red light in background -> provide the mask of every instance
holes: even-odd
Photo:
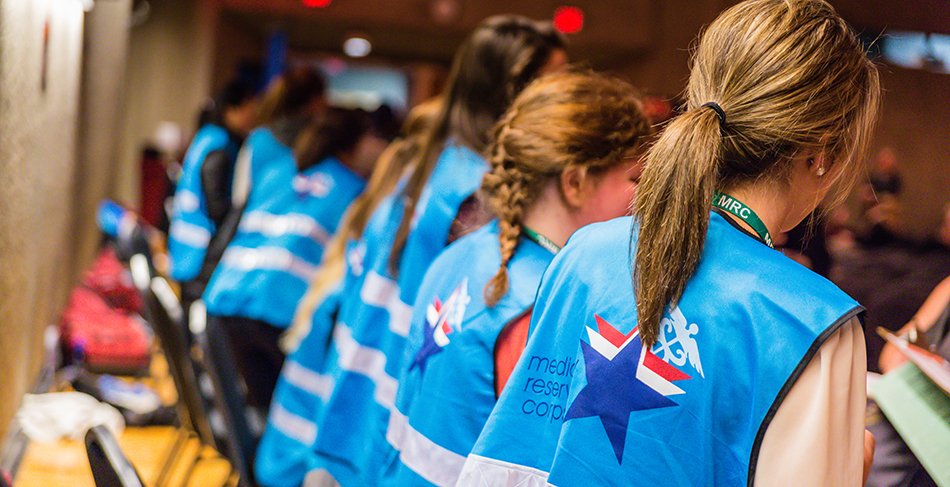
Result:
[[[572,6],[561,6],[556,9],[554,13],[553,20],[554,27],[559,31],[565,34],[572,34],[580,32],[583,28],[584,22],[584,11],[578,7]]]
[[[321,68],[326,74],[330,76],[334,76],[338,75],[347,69],[347,65],[346,61],[338,57],[332,57],[327,59],[320,63]]]
[[[304,7],[311,8],[324,8],[329,6],[332,2],[332,0],[301,0]]]

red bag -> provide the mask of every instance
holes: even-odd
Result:
[[[82,281],[83,285],[93,290],[105,299],[111,307],[122,310],[127,313],[140,313],[143,305],[141,297],[133,285],[131,278],[128,272],[118,259],[114,250],[110,247],[104,247],[100,252],[90,267],[83,276]]]
[[[62,320],[62,341],[68,356],[75,362],[82,364],[90,371],[120,375],[138,375],[147,373],[150,361],[150,336],[143,323],[135,314],[127,314],[110,306],[100,295],[90,288],[79,286],[73,290]]]

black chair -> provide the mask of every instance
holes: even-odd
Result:
[[[136,470],[123,453],[115,438],[108,429],[102,426],[95,426],[87,431],[85,438],[86,451],[95,482],[96,487],[144,487],[144,483]]]
[[[197,301],[192,307],[190,318],[191,332],[203,353],[203,362],[214,386],[215,394],[215,407],[220,413],[230,434],[227,437],[228,446],[227,450],[232,466],[239,474],[238,485],[245,486],[255,485],[250,473],[259,436],[249,419],[242,383],[230,347],[228,337],[215,320],[209,320],[202,301]]]
[[[199,389],[196,364],[192,361],[181,306],[169,283],[162,277],[154,276],[153,268],[145,255],[137,254],[128,259],[132,278],[144,301],[144,317],[158,338],[178,395],[178,416],[183,427],[178,433],[155,480],[155,485],[163,486],[190,439],[196,436],[201,443],[214,447],[218,451],[224,451],[216,440],[209,423],[207,410]],[[195,457],[188,467],[186,479],[200,459]]]
[[[188,422],[186,426],[195,432],[204,444],[217,447],[208,419],[208,414],[199,387],[198,368],[192,359],[189,344],[191,340],[186,329],[181,306],[169,283],[163,277],[153,277],[148,288],[144,293],[145,317],[152,327],[161,344],[165,356],[180,400],[181,416]]]

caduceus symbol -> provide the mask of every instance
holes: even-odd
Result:
[[[682,366],[689,362],[690,366],[698,372],[700,376],[704,376],[697,344],[693,336],[699,333],[699,326],[695,323],[689,324],[678,306],[673,308],[668,308],[668,315],[661,319],[657,347],[654,352],[664,360],[677,366]],[[675,350],[671,347],[678,344],[680,346]]]

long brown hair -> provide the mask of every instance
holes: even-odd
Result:
[[[546,185],[557,179],[567,167],[585,168],[592,177],[620,163],[652,132],[635,91],[627,82],[592,72],[565,72],[544,76],[531,83],[515,100],[496,126],[488,153],[491,170],[484,176],[481,197],[499,221],[500,268],[484,289],[485,302],[492,307],[509,291],[508,264],[518,244],[525,212],[530,207]]]
[[[320,114],[298,135],[294,148],[294,156],[298,170],[302,171],[319,163],[330,156],[337,156],[342,152],[350,151],[357,145],[362,137],[373,128],[369,114],[361,109],[356,109],[337,107],[330,107],[324,112]]]
[[[313,312],[339,283],[345,274],[346,243],[361,237],[371,215],[380,202],[391,192],[409,164],[421,151],[423,135],[430,130],[440,112],[441,98],[437,97],[419,104],[410,111],[402,127],[401,136],[389,145],[380,156],[363,192],[348,208],[335,234],[325,249],[320,268],[311,281],[309,289],[298,305],[292,325],[282,338],[281,345],[285,351],[293,350],[310,328]]]
[[[548,61],[553,51],[564,47],[564,40],[549,22],[540,22],[513,15],[499,15],[487,19],[478,26],[457,52],[444,94],[444,105],[435,125],[425,139],[422,152],[414,163],[412,173],[402,193],[405,202],[402,216],[389,258],[390,272],[398,274],[398,264],[409,233],[412,218],[423,189],[429,178],[446,140],[450,138],[481,154],[489,143],[489,130],[514,98],[540,71]]]
[[[876,115],[880,93],[878,73],[856,36],[828,3],[822,0],[747,0],[724,11],[707,29],[694,52],[687,92],[687,111],[669,124],[648,153],[633,211],[640,224],[633,275],[640,333],[645,344],[654,344],[665,307],[676,303],[699,262],[709,222],[710,203],[715,189],[761,180],[787,185],[790,163],[797,155],[822,152],[835,167],[831,172],[838,194],[844,195],[860,172],[856,166],[861,158]],[[721,126],[716,110],[702,105],[716,102],[725,114],[726,124]]]
[[[269,83],[258,108],[258,125],[265,125],[282,118],[295,116],[312,101],[316,98],[324,96],[326,85],[324,77],[316,69],[300,66],[289,68]]]

